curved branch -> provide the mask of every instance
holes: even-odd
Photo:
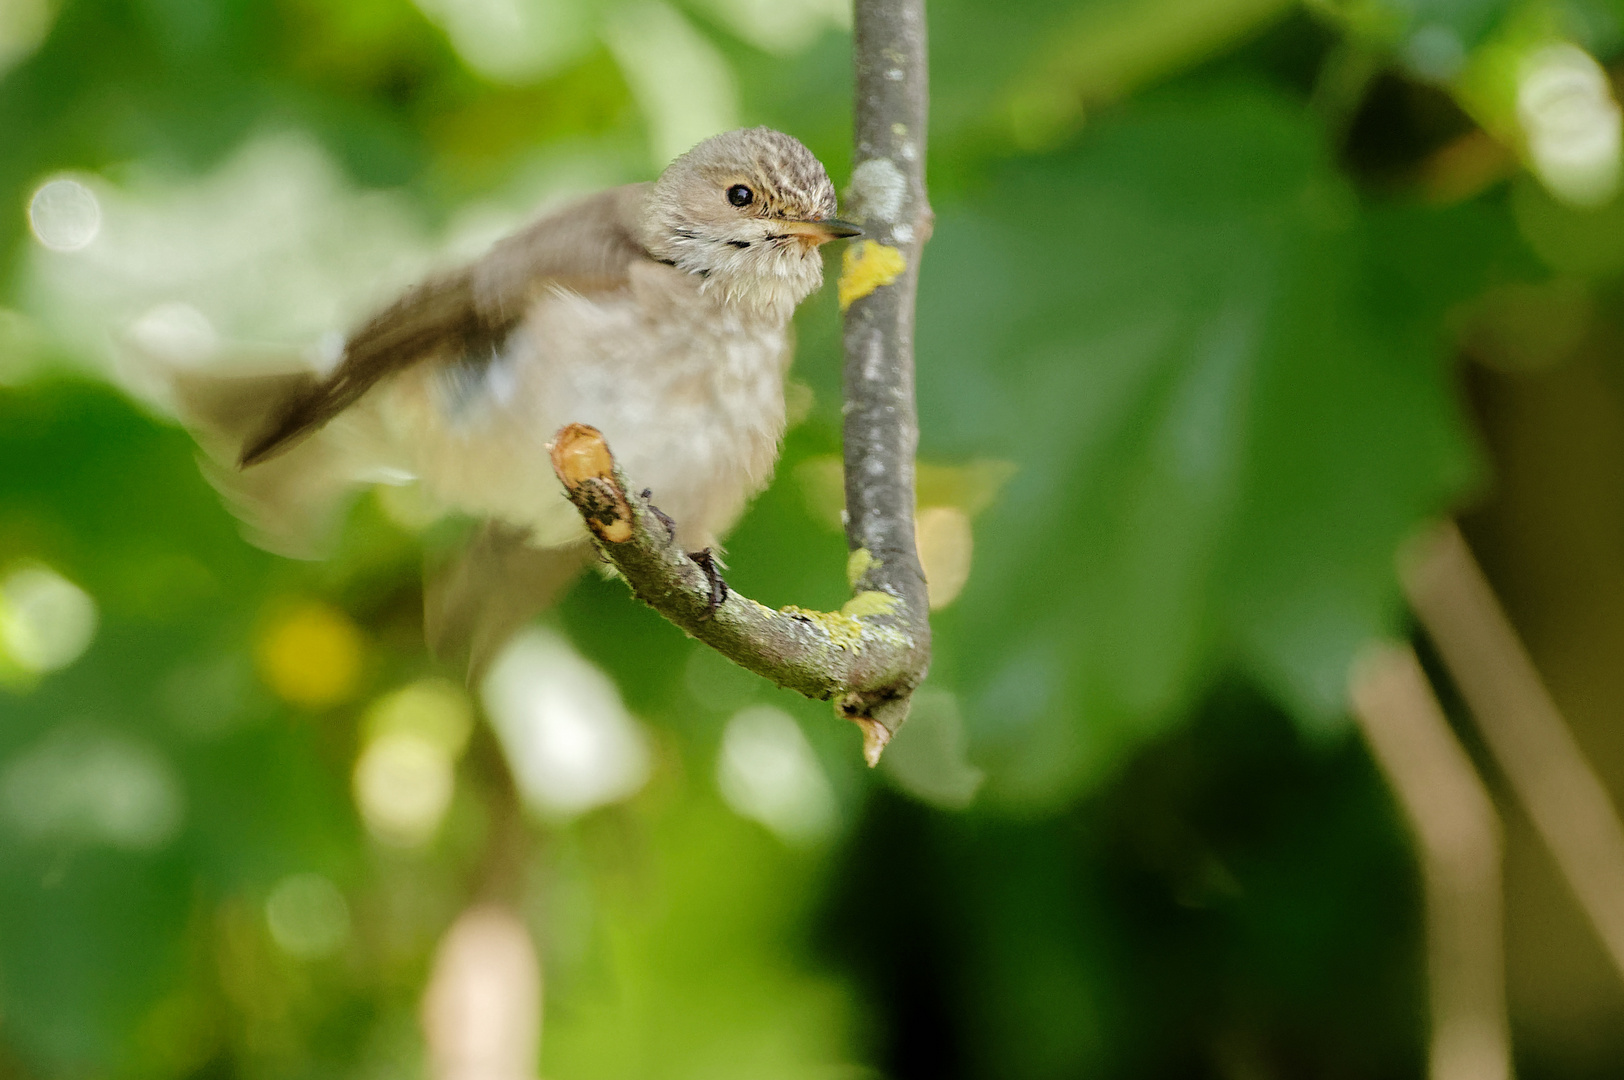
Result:
[[[560,431],[552,447],[552,464],[568,495],[590,527],[603,554],[625,578],[635,595],[690,635],[777,684],[816,699],[837,699],[837,708],[863,729],[865,758],[874,765],[894,731],[914,682],[910,669],[918,648],[896,597],[876,590],[859,591],[840,612],[824,613],[789,607],[776,611],[723,587],[719,601],[715,569],[691,557],[677,544],[671,522],[644,496],[633,497],[600,431],[576,423]]]

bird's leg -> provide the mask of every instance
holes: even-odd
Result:
[[[710,548],[706,547],[699,552],[689,553],[689,557],[701,567],[706,575],[710,589],[705,619],[711,617],[724,603],[728,594],[728,588],[717,567]]]
[[[690,558],[702,568],[706,576],[709,587],[705,619],[712,617],[727,599],[728,588],[720,573],[710,548],[706,547],[698,552],[688,553]],[[675,521],[652,503],[652,489],[645,488],[640,495],[647,508],[665,528],[668,542],[675,541],[677,530]]]

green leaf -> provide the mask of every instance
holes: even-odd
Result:
[[[1308,722],[1338,715],[1346,666],[1363,641],[1392,629],[1397,596],[1390,563],[1397,543],[1424,518],[1445,508],[1475,474],[1433,327],[1443,304],[1461,294],[1465,266],[1421,283],[1391,271],[1398,234],[1421,228],[1415,221],[1363,210],[1327,161],[1315,126],[1298,108],[1255,91],[1218,89],[1147,105],[1088,134],[1076,152],[1010,167],[976,203],[944,209],[922,273],[919,353],[927,451],[1007,455],[1021,467],[1004,500],[978,521],[976,569],[956,612],[941,622],[939,674],[965,690],[973,758],[989,769],[989,790],[1009,800],[1044,803],[1065,798],[1110,770],[1136,741],[1180,718],[1223,665],[1237,663]],[[1471,214],[1425,216],[1426,236],[1481,250],[1494,229]]]

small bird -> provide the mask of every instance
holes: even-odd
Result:
[[[784,379],[790,356],[790,319],[797,305],[822,284],[821,244],[861,232],[835,216],[836,193],[823,166],[799,140],[762,126],[714,135],[671,163],[656,181],[610,189],[571,204],[497,243],[482,259],[408,289],[351,335],[330,375],[298,370],[247,377],[175,375],[176,406],[211,456],[204,470],[260,546],[297,557],[318,555],[350,492],[368,482],[417,483],[436,509],[482,521],[460,556],[429,577],[425,592],[425,630],[438,653],[466,651],[476,669],[586,566],[592,554],[579,514],[565,499],[549,464],[548,445],[561,426],[578,421],[601,429],[631,482],[652,490],[687,551],[712,552],[771,474],[786,425]]]

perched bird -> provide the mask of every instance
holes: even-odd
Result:
[[[784,381],[793,309],[822,284],[821,244],[860,231],[835,217],[836,194],[823,166],[798,140],[771,129],[752,128],[716,135],[671,163],[657,181],[608,190],[565,207],[498,243],[482,259],[411,288],[352,334],[330,375],[301,371],[238,377],[177,375],[174,394],[181,414],[210,454],[205,470],[258,544],[285,554],[312,556],[337,520],[347,493],[363,483],[416,481],[436,508],[484,521],[460,557],[430,577],[426,590],[425,629],[438,652],[468,650],[476,667],[579,572],[591,556],[585,530],[552,473],[546,447],[561,426],[578,421],[601,429],[633,484],[651,489],[688,551],[712,550],[771,475],[785,427]]]

